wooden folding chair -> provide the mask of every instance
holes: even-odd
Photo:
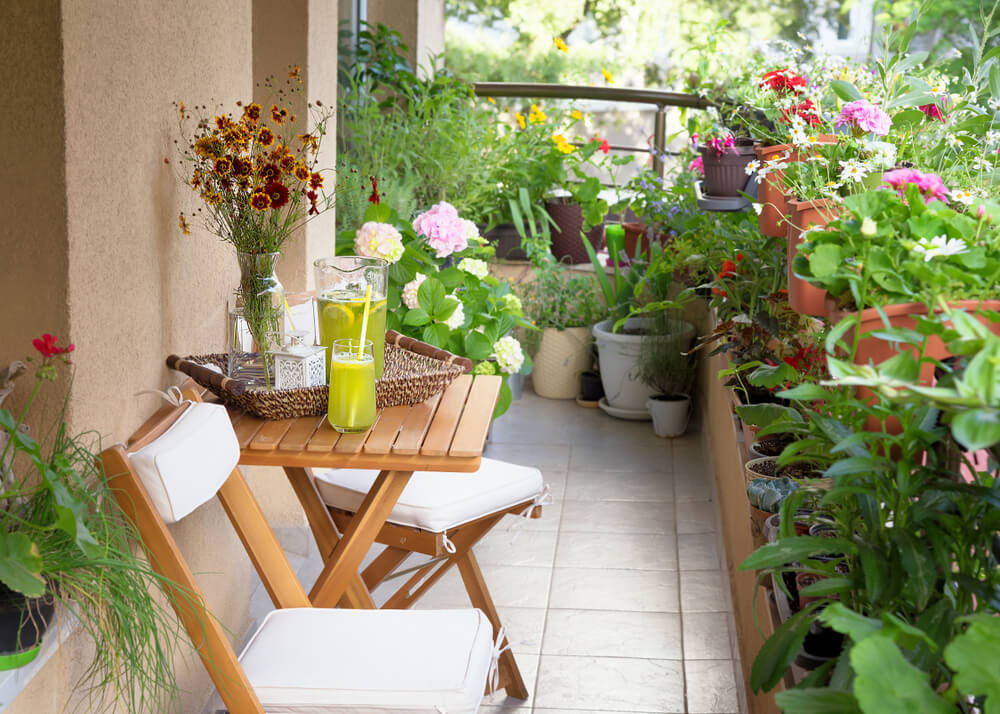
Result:
[[[388,612],[313,608],[236,463],[240,451],[224,408],[216,405],[199,405],[197,418],[186,412],[193,404],[162,408],[134,435],[127,450],[119,445],[102,452],[101,461],[121,508],[137,529],[155,570],[166,578],[164,588],[229,711],[234,714],[274,712],[449,712],[477,712],[496,653],[491,622],[478,610]],[[282,609],[270,612],[238,658],[221,625],[208,610],[203,595],[165,522],[178,520],[217,495],[273,601]]]
[[[503,631],[501,621],[472,548],[508,514],[540,518],[542,504],[548,500],[548,490],[538,469],[484,458],[477,473],[414,472],[375,541],[387,546],[361,574],[365,586],[371,591],[389,578],[411,576],[382,604],[382,609],[408,609],[453,567],[457,565],[472,605],[485,613],[498,633]],[[333,527],[344,533],[378,475],[375,471],[351,469],[301,470],[313,478],[312,492],[323,501],[332,519],[309,518],[317,544],[337,542]],[[525,699],[528,693],[513,654],[504,638],[499,663],[499,685],[509,696]],[[414,553],[430,556],[430,560],[415,567],[397,571],[406,559]],[[296,488],[300,495],[312,500],[305,488]]]

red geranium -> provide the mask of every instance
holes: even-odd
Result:
[[[723,262],[721,270],[718,277],[722,279],[736,276],[736,271],[737,267],[735,262],[727,259]]]
[[[780,94],[792,92],[797,93],[806,87],[806,80],[788,68],[776,70],[764,74],[759,84],[763,88],[768,88]]]
[[[782,110],[782,120],[786,123],[791,123],[793,116],[798,116],[810,126],[818,126],[823,122],[816,107],[812,100],[808,99],[804,101]]]
[[[64,347],[58,345],[58,338],[46,332],[41,338],[37,338],[33,340],[33,345],[38,352],[47,359],[58,355],[72,353],[75,349],[75,345],[71,343]]]
[[[610,145],[607,139],[603,139],[598,149],[605,154],[608,154],[610,150]]]

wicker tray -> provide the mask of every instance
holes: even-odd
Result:
[[[458,376],[471,370],[473,361],[389,330],[386,334],[386,344],[383,377],[376,381],[376,401],[379,408],[420,403],[442,391]],[[211,364],[224,371],[228,364],[228,354],[206,354],[181,358],[173,354],[167,358],[167,367],[183,372],[220,397],[224,403],[238,407],[258,417],[275,420],[324,415],[328,408],[328,386],[280,390],[248,389],[245,383],[205,367]]]

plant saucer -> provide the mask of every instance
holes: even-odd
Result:
[[[647,408],[637,409],[630,409],[614,407],[609,404],[606,397],[602,397],[598,403],[599,408],[609,415],[620,419],[638,421],[650,421],[652,418]]]

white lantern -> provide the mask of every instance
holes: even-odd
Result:
[[[310,333],[303,331],[290,332],[291,342],[281,351],[273,353],[275,389],[290,389],[326,385],[326,371],[325,346],[305,345],[304,340]]]

